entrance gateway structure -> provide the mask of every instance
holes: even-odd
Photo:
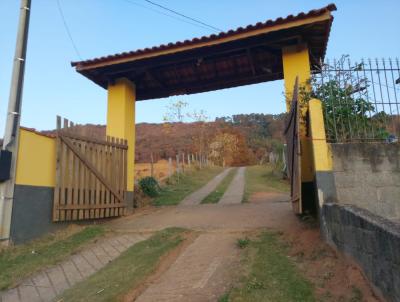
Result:
[[[298,213],[314,208],[314,182],[318,184],[318,200],[322,194],[325,201],[329,196],[329,189],[320,188],[319,180],[332,176],[332,166],[329,162],[320,101],[312,100],[298,112],[293,104],[302,104],[293,91],[297,79],[298,87],[310,88],[307,80],[323,59],[333,18],[331,14],[336,8],[333,4],[321,9],[264,22],[210,36],[84,61],[72,63],[76,70],[108,91],[107,138],[97,138],[80,135],[69,121],[57,118],[57,131],[44,134],[28,128],[20,128],[13,202],[0,220],[0,240],[8,240],[17,244],[33,239],[62,227],[66,221],[98,219],[123,215],[127,206],[133,206],[135,137],[135,102],[175,95],[190,94],[263,82],[284,79],[287,99],[287,110],[291,109],[291,121],[287,127],[288,147],[291,152],[291,166],[292,196],[294,210]],[[307,110],[309,121],[305,118]]]
[[[323,61],[333,18],[331,12],[337,9],[333,3],[323,8],[264,22],[199,38],[127,52],[71,63],[78,72],[108,91],[107,126],[107,135],[127,140],[128,144],[127,191],[134,192],[135,102],[177,95],[197,93],[270,81],[284,79],[287,109],[289,112],[295,83],[297,77],[300,86],[309,88],[308,80],[312,71]],[[292,191],[294,210],[298,213],[312,207],[314,194],[313,187],[315,171],[312,159],[312,150],[305,123],[304,112],[300,112],[299,137],[300,135],[301,157],[300,163],[301,193]],[[297,194],[308,198],[296,198]]]

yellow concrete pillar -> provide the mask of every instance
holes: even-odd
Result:
[[[308,48],[306,44],[301,44],[284,48],[283,47],[282,54],[286,101],[287,111],[291,110],[290,109],[296,77],[298,78],[299,90],[309,91],[310,87],[309,79],[311,74],[310,72],[311,68],[310,64]],[[299,96],[300,123],[299,127],[301,150],[301,170],[302,192],[302,200],[303,208],[308,208],[307,203],[313,204],[314,191],[313,182],[314,178],[314,174],[312,152],[312,145],[307,134],[307,129],[306,118],[308,107],[301,98],[301,93]]]
[[[329,148],[326,140],[326,136],[322,106],[322,102],[317,99],[311,99],[309,102],[309,109],[310,131],[311,139],[312,143],[313,157],[315,171],[320,171],[331,172],[333,168],[331,152]]]
[[[291,110],[290,109],[290,103],[292,96],[293,89],[295,84],[296,77],[298,77],[299,83],[299,87],[302,86],[309,90],[310,69],[310,65],[308,48],[306,44],[300,44],[302,45],[290,46],[282,49],[283,68],[284,74],[285,88],[287,111]]]
[[[135,152],[135,111],[136,91],[135,84],[125,78],[121,78],[108,86],[107,124],[106,131],[107,135],[119,138],[125,139],[128,141],[127,168],[127,192],[133,192],[134,188],[134,174]]]
[[[325,216],[323,213],[323,208],[325,204],[330,203],[337,202],[335,181],[333,171],[332,155],[330,147],[326,140],[326,135],[324,121],[322,101],[316,99],[311,99],[309,102],[309,123],[310,125],[309,130],[311,138],[315,176],[314,180],[316,196],[316,202],[318,205],[318,215],[319,213],[321,235],[326,239],[328,238],[328,230],[326,229]]]

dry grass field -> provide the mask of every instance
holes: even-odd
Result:
[[[158,180],[162,180],[168,177],[169,171],[169,165],[168,160],[159,160],[153,164],[153,177],[154,177]],[[135,163],[135,180],[138,180],[142,178],[147,176],[151,176],[151,163]],[[172,170],[171,172],[172,174],[176,172],[176,161],[172,161]],[[189,168],[187,163],[186,162],[184,168],[185,170]]]

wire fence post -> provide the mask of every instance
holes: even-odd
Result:
[[[185,173],[185,153],[183,152],[181,153],[182,163],[182,173]]]
[[[151,168],[150,166],[151,170],[150,168],[151,177],[154,177],[154,165],[153,152],[151,152]]]
[[[172,159],[173,158],[169,157],[168,162],[168,177],[171,178],[173,173],[172,168]]]

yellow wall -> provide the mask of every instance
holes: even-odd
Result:
[[[316,171],[332,171],[332,158],[330,150],[326,141],[326,137],[324,123],[322,107],[321,101],[316,99],[311,99],[309,104],[310,129],[312,140],[312,149],[313,153],[314,165]]]
[[[16,184],[23,185],[54,187],[55,185],[56,159],[56,139],[38,134],[38,133],[21,128],[19,136],[19,145],[17,163],[16,180]]]
[[[308,82],[310,78],[310,67],[309,54],[307,45],[302,44],[304,45],[286,47],[282,51],[283,66],[285,85],[286,101],[287,107],[287,111],[291,110],[290,109],[290,101],[291,99],[296,77],[298,77],[299,81],[299,86],[305,86],[309,87]]]
[[[108,136],[126,139],[128,142],[128,154],[127,158],[128,162],[127,173],[128,174],[127,187],[127,191],[133,191],[134,185],[134,173],[135,151],[135,106],[136,96],[135,85],[127,79],[118,79],[115,84],[110,84],[108,87],[107,129],[106,132]]]
[[[306,89],[311,89],[309,84],[311,65],[310,67],[309,52],[306,44],[301,45],[291,46],[283,49],[282,54],[285,88],[287,111],[290,110],[292,96],[296,78],[297,76],[299,87],[303,86]],[[314,171],[312,157],[312,146],[310,141],[306,136],[307,129],[306,126],[306,117],[308,108],[299,97],[300,123],[299,129],[301,144],[301,178],[302,182],[311,182],[314,178]]]

